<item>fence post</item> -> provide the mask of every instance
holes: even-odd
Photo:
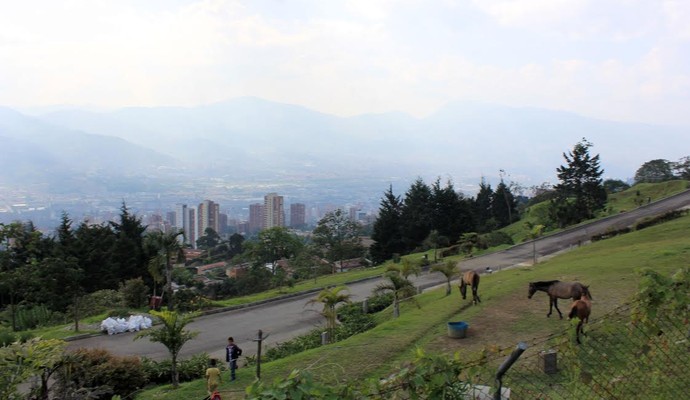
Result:
[[[502,363],[497,372],[495,377],[497,386],[496,392],[494,394],[494,400],[501,400],[502,378],[507,371],[528,347],[526,343],[520,342],[516,347],[516,348],[506,360]]]
[[[321,341],[322,345],[326,345],[329,344],[330,340],[330,336],[328,331],[325,331],[321,333]]]
[[[256,360],[257,363],[256,368],[256,378],[260,380],[261,370],[261,360],[262,342],[270,335],[263,336],[263,334],[262,330],[258,330],[257,338],[252,340],[258,343],[257,353]]]
[[[369,311],[368,304],[368,299],[364,299],[363,303],[362,304],[362,310],[364,314],[368,314],[368,309]]]

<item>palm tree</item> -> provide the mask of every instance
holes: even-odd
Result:
[[[545,226],[540,224],[535,224],[530,221],[526,221],[525,225],[529,230],[527,237],[528,239],[532,240],[533,248],[533,265],[536,265],[537,263],[536,242],[538,238],[542,236]]]
[[[197,336],[199,332],[192,332],[183,329],[193,318],[196,315],[192,313],[184,314],[179,314],[173,311],[159,311],[152,310],[150,313],[160,319],[163,325],[159,328],[140,332],[135,338],[135,340],[145,337],[149,337],[152,342],[157,342],[162,344],[167,348],[171,355],[171,374],[172,384],[175,389],[179,386],[179,375],[177,369],[177,359],[181,349],[186,342]]]
[[[400,315],[399,302],[409,298],[416,302],[413,297],[416,293],[416,289],[411,281],[395,270],[389,270],[383,276],[389,281],[379,284],[374,290],[375,295],[387,292],[391,292],[393,295],[393,303],[394,317],[396,318]]]
[[[443,274],[447,280],[446,292],[446,296],[451,295],[451,281],[458,273],[457,267],[455,261],[447,261],[446,263],[442,264],[435,265],[432,267],[432,271],[436,271]]]
[[[323,309],[321,313],[326,319],[327,323],[327,329],[329,333],[329,337],[331,341],[334,339],[334,335],[337,322],[337,313],[336,308],[339,303],[350,303],[351,294],[341,292],[348,290],[346,286],[337,286],[339,287],[325,288],[315,298],[311,300],[306,304],[323,303]]]
[[[152,254],[149,263],[149,270],[155,282],[161,282],[161,270],[165,271],[165,289],[167,297],[168,307],[170,311],[174,310],[172,286],[172,265],[174,260],[177,263],[184,261],[183,245],[177,238],[185,233],[181,230],[168,233],[159,231],[153,232],[146,236],[146,242]]]
[[[399,273],[403,278],[408,279],[409,276],[413,274],[418,277],[421,270],[421,268],[419,264],[410,260],[409,258],[403,258],[400,265],[397,264],[389,265],[386,270],[389,271],[394,271]]]

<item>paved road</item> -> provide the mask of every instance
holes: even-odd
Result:
[[[259,329],[269,335],[264,343],[269,346],[289,339],[323,324],[323,319],[320,315],[318,305],[306,305],[316,294],[309,294],[304,296],[273,302],[258,306],[199,317],[189,325],[189,329],[200,332],[198,336],[183,347],[181,354],[183,358],[206,351],[213,357],[224,359],[224,347],[228,336],[232,335],[239,346],[243,348],[245,355],[256,354],[256,343],[252,341],[256,336]],[[558,252],[587,241],[593,235],[605,232],[610,229],[624,227],[633,224],[641,218],[660,214],[671,210],[690,206],[690,190],[678,195],[644,206],[632,211],[611,217],[580,227],[571,229],[536,240],[536,248],[540,257]],[[69,343],[70,348],[88,347],[93,348],[104,348],[118,355],[139,355],[160,360],[168,357],[167,349],[160,344],[151,342],[145,338],[133,342],[134,333],[126,333],[111,336],[103,335],[73,341]],[[463,261],[460,268],[483,270],[488,266],[495,270],[525,263],[531,263],[533,256],[533,242],[528,242],[503,251]],[[360,301],[371,295],[372,290],[382,280],[373,279],[366,281],[348,285],[353,301]],[[414,284],[421,288],[434,286],[445,282],[444,277],[437,273],[425,273],[414,279]]]

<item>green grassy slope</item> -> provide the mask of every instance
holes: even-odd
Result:
[[[403,307],[401,317],[395,320],[387,319],[375,329],[344,341],[263,365],[262,378],[268,380],[286,376],[294,368],[310,369],[319,379],[330,382],[361,382],[367,378],[385,376],[400,362],[411,358],[411,352],[418,346],[434,352],[452,353],[458,351],[467,357],[488,346],[511,347],[518,341],[533,338],[568,329],[569,323],[555,318],[545,319],[548,303],[546,296],[539,293],[531,300],[527,300],[527,282],[538,280],[577,280],[590,284],[594,299],[593,318],[603,315],[628,299],[637,289],[638,280],[636,269],[648,266],[664,273],[669,273],[690,262],[690,217],[686,216],[670,222],[582,247],[543,262],[534,267],[509,269],[483,277],[480,287],[482,302],[479,306],[468,306],[469,300],[462,302],[457,291],[445,298],[443,288],[427,292],[419,296],[420,309],[409,303]],[[205,389],[203,380],[183,384],[177,391],[171,391],[169,387],[160,387],[141,393],[136,399],[184,399],[204,396]],[[254,371],[248,368],[239,370],[239,382],[222,385],[224,398],[242,398],[244,387],[252,382]],[[460,340],[446,338],[446,321],[468,320],[470,327],[469,338]],[[561,310],[566,311],[568,301],[561,303]]]

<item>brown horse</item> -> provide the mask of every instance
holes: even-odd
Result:
[[[554,306],[557,311],[561,319],[564,317],[557,306],[557,298],[566,299],[572,298],[574,300],[579,300],[584,293],[591,299],[592,297],[588,287],[578,282],[562,282],[558,280],[553,280],[549,281],[530,282],[528,298],[532,297],[536,291],[544,291],[549,295],[550,301],[550,306],[547,318],[551,316]]]
[[[580,333],[584,334],[583,329],[583,324],[588,322],[589,317],[591,312],[591,300],[587,294],[583,294],[581,298],[577,300],[571,305],[571,309],[569,315],[569,320],[577,316],[580,320],[576,328],[576,340],[579,345],[580,343]]]
[[[477,304],[481,301],[479,296],[477,292],[480,280],[480,276],[476,271],[471,270],[464,273],[459,286],[462,296],[463,300],[466,299],[467,286],[470,285],[471,287],[473,299],[473,304]]]

